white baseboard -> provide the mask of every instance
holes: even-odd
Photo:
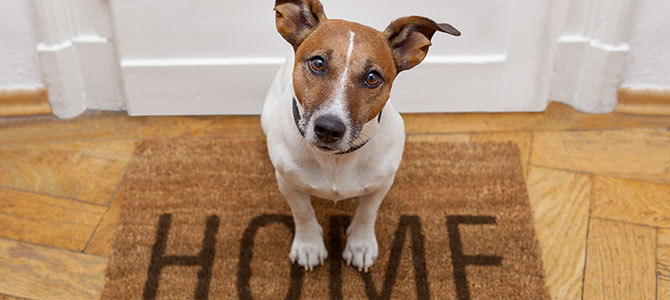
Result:
[[[279,64],[249,64],[226,65],[216,64],[204,65],[200,63],[191,65],[165,65],[168,63],[144,65],[130,64],[123,62],[122,67],[122,73],[125,80],[126,95],[128,103],[127,111],[131,115],[200,115],[223,114],[256,114],[260,113],[265,96],[275,72],[279,68]]]
[[[125,60],[121,62],[128,103],[128,111],[130,115],[168,115],[251,114],[259,114],[268,89],[276,72],[284,61],[280,56],[260,58],[187,59],[157,60]],[[502,73],[505,61],[505,55],[469,55],[465,56],[441,56],[429,57],[420,65],[414,69],[400,74],[394,83],[391,99],[398,110],[402,112],[428,112],[511,111],[542,111],[545,105],[530,105],[526,103],[502,103],[498,100],[501,87],[491,83],[500,82],[499,77]],[[444,100],[435,102],[436,98]]]

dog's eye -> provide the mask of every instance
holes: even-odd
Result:
[[[378,72],[374,71],[369,71],[365,76],[365,82],[366,86],[370,88],[374,88],[378,86],[381,82],[381,77]]]
[[[317,56],[317,57],[312,58],[309,62],[309,66],[312,72],[319,73],[324,71],[325,69],[325,63],[323,59],[323,58]]]

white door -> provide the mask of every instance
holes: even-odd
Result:
[[[273,0],[228,1],[224,0],[110,0],[116,41],[129,114],[134,115],[216,114],[259,114],[265,94],[277,69],[291,49],[275,30]],[[545,108],[548,92],[542,62],[546,49],[544,40],[549,0],[441,0],[419,0],[411,1],[389,0],[322,0],[327,17],[360,22],[382,31],[394,18],[410,15],[423,15],[436,21],[450,23],[463,33],[460,38],[436,33],[428,56],[422,64],[398,77],[391,97],[393,104],[402,112],[509,111],[538,111]]]

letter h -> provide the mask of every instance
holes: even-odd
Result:
[[[212,215],[207,218],[205,232],[201,248],[198,254],[193,256],[179,255],[165,255],[168,237],[171,224],[172,214],[162,214],[159,219],[155,242],[152,249],[151,260],[148,271],[148,275],[143,294],[143,299],[156,299],[160,276],[162,269],[167,266],[200,266],[201,268],[198,274],[198,279],[194,299],[208,299],[209,287],[211,281],[213,264],[215,255],[216,235],[218,231],[220,220],[218,216]]]

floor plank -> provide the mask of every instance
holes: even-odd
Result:
[[[0,148],[0,186],[10,187],[60,197],[76,199],[99,204],[107,204],[110,199],[127,167],[127,162],[92,156],[85,153],[56,150],[48,147],[34,145],[22,147],[6,147]],[[104,149],[105,144],[101,144],[98,149]]]
[[[463,143],[470,143],[471,134],[414,134],[407,137],[406,141],[411,142],[442,142]]]
[[[129,162],[132,158],[137,140],[103,140],[99,141],[82,141],[59,143],[50,143],[39,147],[46,149],[75,153],[80,153],[90,157],[103,158],[125,162]]]
[[[24,300],[22,299],[16,298],[11,296],[5,295],[0,294],[0,300]]]
[[[529,199],[534,212],[534,221],[537,235],[541,248],[546,277],[546,282],[553,299],[581,299],[582,284],[589,212],[589,201],[591,185],[590,176],[569,172],[546,169],[531,166],[527,183]]]
[[[105,140],[126,139],[165,138],[183,136],[263,136],[259,116],[209,116],[193,117],[175,116],[153,117],[128,117],[125,112],[114,112],[92,111],[76,118],[67,120],[59,120],[53,117],[30,118],[0,121],[0,144],[35,143],[80,140]]]
[[[670,132],[666,129],[631,129],[631,130],[571,132],[538,132],[534,134],[531,156],[531,163],[538,166],[594,173],[638,180],[670,184]]]
[[[528,171],[528,165],[530,153],[531,144],[532,140],[532,132],[499,132],[497,133],[478,133],[472,134],[471,142],[512,142],[516,144],[519,148],[524,175],[527,179]]]
[[[657,230],[657,287],[658,291],[657,300],[670,299],[670,229],[662,228]]]
[[[23,241],[77,251],[83,250],[105,210],[104,206],[82,203],[76,201],[3,188],[0,188],[0,236]]]
[[[113,242],[116,231],[117,222],[122,201],[121,197],[116,196],[111,203],[101,220],[84,252],[90,254],[102,256],[110,256]]]
[[[129,117],[123,112],[101,112],[91,111],[77,118],[68,120],[58,120],[53,117],[29,118],[13,120],[0,120],[0,143],[30,143],[61,140],[84,139],[131,139],[185,136],[262,136],[259,116],[162,117]],[[580,113],[560,103],[551,103],[545,113],[501,113],[497,114],[481,113],[419,114],[403,114],[407,134],[426,133],[452,133],[557,130],[593,130],[631,128],[667,128],[670,123],[670,116],[650,116],[617,114],[592,115]]]
[[[605,299],[630,299],[651,300],[656,299],[656,230],[650,227],[593,218],[590,221],[588,242],[587,263],[585,271],[584,292],[584,300]]]
[[[104,272],[107,262],[107,258],[71,252],[63,250],[37,246],[0,238],[0,293],[21,298],[40,299],[64,299],[68,300],[75,299],[97,299],[104,283]]]
[[[592,216],[608,219],[660,227],[666,227],[670,228],[670,185],[655,184],[603,176],[595,176],[593,186]]]
[[[563,104],[553,102],[548,107],[546,112],[540,113],[468,113],[436,114],[403,114],[407,134],[422,133],[456,133],[481,132],[526,131],[597,130],[632,128],[667,128],[670,123],[670,116],[652,116],[620,114],[616,113],[604,114],[582,114]]]
[[[605,218],[664,227],[668,220],[661,194],[670,183],[670,117],[619,114],[589,115],[579,113],[565,105],[552,103],[546,113],[462,114],[403,114],[409,140],[446,140],[454,142],[513,141],[520,147],[531,203],[535,212],[535,223],[542,250],[548,285],[554,299],[579,299],[581,295],[589,211],[588,198],[593,197],[592,214]],[[0,118],[0,184],[26,190],[106,204],[132,157],[135,140],[189,136],[262,136],[258,116],[164,117],[129,117],[123,112],[87,112],[84,116],[68,120],[58,120],[53,117]],[[85,253],[107,256],[113,239],[120,201],[114,199],[105,213],[74,201],[14,190],[0,188],[0,236],[77,250],[92,236]],[[98,257],[47,248],[0,238],[0,295],[33,299],[72,299],[75,293],[84,298],[95,297],[102,283],[88,284],[86,278],[102,278],[105,262]],[[594,299],[598,284],[613,285],[599,295],[606,298],[632,286],[628,278],[614,278],[649,269],[649,249],[619,241],[622,234],[649,241],[651,227],[623,224],[624,228],[612,230],[621,223],[594,218],[591,227],[597,236],[589,236],[588,252],[587,299]],[[659,299],[670,299],[670,228],[659,228],[655,239],[658,249],[655,258]],[[9,202],[1,190],[22,194]],[[637,286],[648,287],[648,275],[644,273]],[[619,261],[606,261],[609,249]],[[646,291],[629,298],[636,299],[646,297]],[[594,176],[556,169],[601,174]],[[96,260],[93,270],[86,267],[90,260]],[[628,265],[623,273],[620,261]],[[93,229],[102,216],[99,226]],[[651,181],[665,185],[642,182]]]
[[[133,156],[135,145],[138,141],[137,139],[129,139],[125,140],[96,140],[90,141],[86,140],[78,141],[60,141],[27,145],[25,144],[1,144],[0,149],[19,149],[29,147],[52,151],[60,151],[68,153],[80,153],[90,157],[101,158],[125,162],[129,162]]]

